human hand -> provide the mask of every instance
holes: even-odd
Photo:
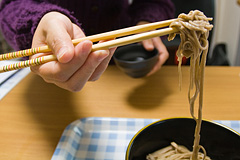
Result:
[[[151,51],[155,48],[158,50],[159,54],[158,62],[157,63],[154,67],[147,75],[148,76],[152,75],[153,74],[158,70],[159,70],[164,63],[165,63],[169,56],[169,55],[168,51],[166,47],[163,43],[160,37],[156,37],[154,38],[142,41],[142,44],[146,50]],[[144,21],[140,21],[137,25],[139,25],[149,23],[149,22]]]
[[[46,82],[55,84],[60,87],[73,92],[80,91],[83,87],[87,81],[94,81],[98,79],[106,69],[109,62],[116,48],[108,50],[102,50],[96,51],[91,53],[92,42],[87,40],[82,42],[75,46],[72,43],[72,39],[80,38],[85,36],[82,30],[75,24],[71,22],[69,18],[62,14],[57,12],[50,12],[44,15],[38,25],[33,38],[32,45],[33,48],[45,45],[48,45],[51,49],[53,53],[48,54],[55,54],[58,60],[59,61],[53,61],[37,66],[31,67],[31,70],[35,73],[41,76]],[[47,54],[40,53],[35,55],[29,58],[34,58],[46,55]]]

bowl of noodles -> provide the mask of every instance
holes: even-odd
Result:
[[[194,139],[194,133],[196,124],[194,119],[190,118],[172,118],[160,120],[148,125],[137,132],[130,142],[127,149],[126,156],[126,160],[160,160],[169,159],[167,160],[176,159],[186,159],[192,154]],[[200,148],[199,152],[202,156],[198,159],[203,159],[205,151],[206,156],[207,154],[206,160],[210,159],[217,160],[235,160],[240,159],[240,134],[233,130],[221,124],[212,121],[206,120],[202,120],[200,145],[205,149]],[[179,155],[175,154],[178,152]]]

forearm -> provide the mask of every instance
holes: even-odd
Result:
[[[7,41],[15,50],[19,50],[29,48],[31,48],[32,40],[34,33],[39,22],[43,16],[44,15],[49,12],[53,11],[57,11],[62,13],[66,15],[75,23],[77,23],[77,20],[73,17],[69,11],[60,7],[56,5],[45,2],[40,2],[32,0],[17,0],[9,2],[10,1],[4,0],[3,0],[0,9],[0,26],[1,30]]]

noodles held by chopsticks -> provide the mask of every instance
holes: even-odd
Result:
[[[190,82],[188,94],[188,98],[190,106],[190,111],[191,115],[196,122],[195,132],[194,137],[193,151],[191,152],[186,148],[173,142],[170,146],[166,147],[148,155],[147,158],[149,160],[185,160],[210,160],[210,158],[206,156],[206,152],[204,148],[199,144],[200,140],[200,133],[202,118],[203,91],[204,75],[204,68],[205,68],[208,49],[208,40],[209,32],[213,26],[209,22],[210,19],[205,16],[202,12],[197,10],[193,11],[190,11],[189,14],[180,14],[176,20],[170,24],[170,27],[175,27],[179,29],[181,41],[177,53],[179,63],[178,67],[179,73],[179,82],[181,88],[181,84],[182,78],[181,71],[182,57],[190,58]],[[198,116],[196,117],[194,114],[194,105],[197,98],[199,98]],[[177,34],[175,33],[169,35],[168,39],[173,40]],[[200,148],[204,152],[202,153],[200,152]]]

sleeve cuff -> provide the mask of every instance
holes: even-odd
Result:
[[[16,41],[16,45],[18,50],[21,49],[31,48],[32,39],[35,31],[42,17],[47,13],[52,11],[56,11],[61,13],[69,17],[72,22],[80,26],[80,25],[77,19],[72,15],[74,13],[71,13],[67,10],[60,7],[56,5],[51,4],[42,2],[42,4],[40,5],[36,3],[34,6],[30,7],[24,7],[22,14],[22,15],[17,21],[16,27],[16,31],[17,31],[15,39]]]

